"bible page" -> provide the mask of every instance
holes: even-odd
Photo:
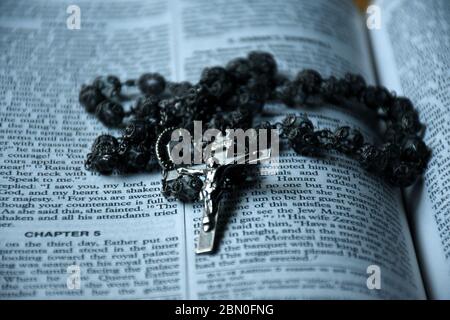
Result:
[[[219,237],[218,250],[215,255],[194,255],[195,233],[200,227],[203,204],[186,205],[188,275],[191,298],[255,298],[260,299],[341,298],[425,298],[424,292],[399,191],[363,171],[356,162],[335,153],[320,159],[299,156],[285,146],[280,157],[280,168],[276,175],[266,176],[244,189],[240,188],[222,201],[224,207],[221,213],[223,237]],[[363,21],[351,1],[231,1],[207,0],[190,2],[182,0],[176,8],[181,23],[177,25],[178,47],[177,56],[180,78],[197,81],[202,68],[209,65],[222,65],[232,58],[245,55],[250,50],[265,50],[273,53],[281,71],[290,76],[305,68],[318,70],[323,76],[342,76],[347,72],[361,73],[369,82],[375,83]],[[345,125],[361,129],[367,139],[374,139],[372,114],[349,107],[320,106],[309,108],[288,109],[280,105],[270,105],[265,120],[276,121],[286,114],[306,112],[317,127],[330,128]],[[367,284],[367,269],[380,267],[382,283],[380,290],[369,290]]]
[[[172,200],[167,202],[160,193],[161,177],[158,169],[152,174],[117,176],[102,176],[85,170],[84,161],[95,138],[102,133],[111,133],[118,136],[120,132],[110,131],[85,111],[77,100],[82,83],[90,83],[97,75],[114,74],[124,81],[150,71],[159,72],[168,79],[175,80],[174,46],[172,17],[168,1],[75,1],[79,9],[80,29],[71,29],[72,19],[76,19],[77,9],[70,8],[74,1],[13,1],[0,2],[0,43],[1,95],[0,208],[1,298],[47,298],[115,298],[179,299],[186,296],[183,205]]]
[[[410,98],[419,112],[421,121],[426,124],[425,141],[431,148],[432,154],[423,182],[411,188],[404,194],[408,205],[420,264],[427,290],[431,298],[450,299],[450,134],[450,94],[449,90],[450,80],[450,2],[445,0],[434,0],[432,1],[381,1],[374,3],[381,8],[381,29],[372,31],[371,35],[381,83]]]

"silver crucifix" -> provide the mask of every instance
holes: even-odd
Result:
[[[204,202],[201,226],[197,246],[196,253],[205,253],[213,251],[220,210],[220,200],[225,187],[227,175],[230,169],[240,165],[256,164],[259,161],[270,159],[271,151],[270,147],[263,150],[251,151],[247,151],[235,156],[234,149],[233,139],[227,135],[218,137],[211,143],[205,147],[206,161],[206,165],[188,166],[184,166],[176,168],[164,166],[165,161],[159,161],[166,170],[164,175],[163,184],[167,186],[172,185],[171,191],[174,196],[180,199],[188,199],[199,198]],[[161,153],[171,148],[168,140],[164,141],[164,135],[157,143],[157,150],[161,148]],[[192,182],[200,178],[203,183],[197,194],[192,187]],[[181,185],[174,188],[174,183]]]
[[[204,183],[200,193],[200,198],[204,203],[202,222],[197,249],[196,253],[203,253],[212,251],[214,246],[215,234],[219,211],[218,208],[220,199],[223,189],[221,184],[223,179],[222,172],[225,168],[220,166],[216,158],[210,157],[207,161],[207,167],[204,169],[200,169],[178,168],[177,170],[179,174],[195,175],[199,176],[200,175],[205,177]]]

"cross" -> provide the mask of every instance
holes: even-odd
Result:
[[[220,199],[224,190],[224,185],[227,175],[227,171],[237,165],[247,164],[255,164],[259,161],[270,159],[271,149],[269,148],[259,151],[248,152],[235,156],[230,157],[230,148],[234,148],[233,141],[227,136],[222,136],[207,146],[211,153],[206,162],[206,167],[202,168],[182,167],[169,171],[166,177],[166,182],[174,180],[183,175],[204,177],[203,185],[200,191],[199,198],[204,202],[202,219],[196,253],[205,253],[213,251],[214,247],[217,224],[219,216],[219,209]]]

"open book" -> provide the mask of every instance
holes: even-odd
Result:
[[[230,299],[377,298],[396,299],[450,298],[450,144],[449,39],[450,2],[446,0],[377,2],[381,16],[381,29],[367,30],[365,15],[359,12],[351,1],[307,0],[262,1],[181,0],[75,1],[80,10],[80,29],[68,29],[66,21],[73,12],[65,10],[73,1],[14,1],[1,1],[0,13],[0,298],[132,298],[155,299]],[[343,76],[346,72],[361,73],[370,84],[378,83],[412,99],[427,127],[425,139],[432,149],[433,155],[423,181],[404,191],[393,188],[361,169],[356,162],[335,153],[321,159],[303,157],[286,150],[280,155],[281,167],[278,175],[264,176],[255,184],[228,194],[223,201],[223,229],[215,255],[195,255],[194,249],[201,218],[202,203],[187,204],[163,198],[160,193],[160,173],[102,177],[83,168],[85,156],[97,134],[108,131],[81,107],[77,99],[80,86],[98,75],[113,74],[123,79],[134,78],[145,72],[159,72],[172,81],[197,81],[202,67],[217,65],[256,49],[272,52],[283,72],[291,76],[305,67],[316,69],[324,76]],[[324,106],[303,109],[318,127],[333,127],[346,124],[360,129],[368,140],[378,139],[373,116],[351,107]],[[268,105],[272,119],[293,111],[280,105]],[[381,288],[367,286],[372,270],[380,270]]]

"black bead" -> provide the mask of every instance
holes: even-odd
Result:
[[[360,75],[348,73],[344,77],[349,86],[349,92],[350,96],[357,97],[361,96],[360,95],[366,87],[366,83],[363,77]]]
[[[384,133],[384,140],[385,142],[389,142],[397,145],[401,144],[407,135],[402,129],[400,126],[394,123],[389,123],[385,132]]]
[[[129,140],[125,139],[122,139],[119,143],[119,145],[117,151],[118,156],[122,157],[123,156],[127,153],[128,149],[133,145],[133,142]]]
[[[174,181],[170,183],[165,186],[165,196],[172,196],[184,202],[192,202],[197,200],[199,196],[203,183],[199,177],[187,175],[182,175]]]
[[[314,127],[312,122],[304,115],[289,115],[283,120],[282,125],[283,133],[287,138],[291,146],[296,153],[303,155],[310,155],[315,154],[319,151],[320,143],[314,132]]]
[[[349,95],[349,87],[348,83],[344,80],[337,79],[332,75],[329,79],[323,80],[321,85],[320,92],[323,96],[325,100],[334,103],[339,103],[341,100]]]
[[[136,117],[142,119],[147,117],[158,118],[159,114],[159,105],[160,99],[156,96],[152,95],[144,98],[139,101],[138,102],[134,110],[135,114]]]
[[[288,137],[287,137],[293,150],[298,154],[307,156],[314,155],[318,153],[320,148],[320,144],[314,132],[302,132],[297,128],[290,131]]]
[[[415,110],[411,110],[413,111],[408,111],[404,113],[400,116],[399,123],[399,125],[403,131],[410,134],[414,134],[420,131],[421,127],[422,127],[417,113]]]
[[[227,101],[226,105],[226,109],[246,109],[250,111],[259,113],[262,109],[264,104],[262,99],[253,91],[246,86],[241,86],[236,90],[235,94],[230,97]]]
[[[109,76],[100,76],[95,79],[93,83],[93,86],[97,87],[102,93],[105,96],[112,99],[116,98],[120,96],[121,88],[121,83],[119,78],[115,76],[111,75],[107,75]]]
[[[415,112],[412,102],[407,98],[402,97],[398,97],[394,99],[393,99],[392,103],[388,111],[388,115],[391,119],[396,120],[400,122],[402,116],[406,113]]]
[[[124,171],[132,172],[143,171],[146,167],[150,159],[150,151],[141,144],[138,145],[130,145],[127,150],[123,157],[122,161],[123,161],[122,165]]]
[[[401,150],[401,156],[400,156],[403,161],[416,164],[420,168],[424,168],[429,158],[430,154],[429,150],[424,142],[420,138],[413,136],[411,136],[404,140]]]
[[[106,98],[97,87],[90,85],[83,85],[80,91],[79,97],[79,101],[84,107],[87,112],[91,113],[95,112],[97,105],[106,99]]]
[[[319,93],[322,81],[322,78],[320,74],[316,71],[308,69],[305,69],[298,73],[298,74],[294,82],[298,83],[301,89],[304,93],[308,95],[315,94]]]
[[[217,99],[219,99],[227,95],[231,92],[233,85],[232,81],[229,74],[223,67],[217,66],[218,67],[205,68],[202,73],[199,83],[204,86],[209,95]]]
[[[169,99],[164,99],[160,101],[158,105],[159,107],[159,125],[162,126],[170,126],[174,125],[174,126],[178,125],[181,120],[176,116],[175,109],[175,105],[177,101],[177,99],[171,98],[167,98]]]
[[[134,143],[139,143],[145,140],[147,137],[148,130],[147,125],[144,121],[135,121],[129,124],[128,124],[124,131],[123,138],[128,140]]]
[[[141,76],[138,80],[138,86],[141,92],[146,95],[159,95],[165,90],[166,82],[163,76],[158,73],[146,73]]]
[[[327,129],[323,129],[325,130],[320,130],[315,132],[315,134],[319,143],[322,148],[326,149],[330,149],[334,146],[335,140],[333,132]]]
[[[396,143],[387,142],[387,143],[382,144],[379,148],[381,152],[385,154],[388,160],[392,162],[392,161],[397,159],[400,157],[401,147]]]
[[[117,140],[114,136],[106,134],[105,134],[98,136],[95,140],[91,148],[91,152],[94,154],[112,154],[116,153],[119,145]]]
[[[389,180],[394,186],[405,187],[411,186],[416,180],[419,174],[414,165],[409,164],[401,161],[398,161],[392,164],[391,169],[388,175]]]
[[[362,93],[362,100],[366,106],[373,110],[383,109],[386,110],[389,106],[391,102],[391,95],[387,89],[383,87],[379,86],[367,86]]]
[[[234,80],[241,84],[246,83],[251,76],[251,66],[249,60],[245,58],[237,58],[232,60],[226,65],[226,69],[231,76],[232,76]]]
[[[110,135],[100,135],[94,142],[91,149],[91,153],[88,157],[86,165],[102,174],[110,174],[115,168],[117,164],[117,158],[118,144],[117,139]]]
[[[383,173],[387,166],[389,160],[387,152],[384,151],[371,144],[365,143],[358,151],[357,159],[358,159],[362,167],[370,172],[373,172],[379,174]]]
[[[95,114],[100,121],[107,126],[111,127],[115,127],[119,126],[122,122],[125,115],[122,105],[113,101],[109,100],[105,100],[97,106]]]
[[[265,75],[260,75],[255,77],[250,78],[245,86],[247,90],[251,92],[254,97],[259,101],[263,102],[268,100],[272,95],[273,90],[275,86],[275,80]]]
[[[112,173],[116,167],[117,163],[117,158],[113,155],[107,154],[103,154],[97,156],[92,164],[92,168],[99,172],[99,173],[107,175]]]
[[[187,95],[183,99],[187,107],[191,112],[196,113],[201,117],[205,113],[211,112],[206,106],[210,106],[211,102],[210,103],[210,98],[204,86],[197,84],[190,88]]]
[[[335,149],[346,154],[350,154],[354,152],[362,146],[364,142],[364,139],[362,135],[358,130],[352,129],[348,126],[338,127],[334,134],[335,136]]]
[[[272,78],[274,77],[277,71],[277,65],[275,60],[272,54],[266,52],[260,51],[253,51],[248,54],[248,58],[252,71],[258,75],[262,74]]]
[[[183,81],[183,82],[176,83],[174,82],[168,83],[167,88],[170,94],[176,97],[182,97],[189,93],[189,91],[192,87],[192,85],[191,83],[187,81]]]
[[[296,82],[288,81],[282,84],[281,84],[276,87],[275,92],[276,98],[280,100],[289,107],[293,107],[301,105],[305,102],[307,96]]]
[[[231,129],[244,129],[244,130],[248,129],[251,125],[251,121],[252,119],[249,113],[244,109],[245,110],[236,110],[230,113],[231,123]]]
[[[303,115],[295,115],[291,114],[293,115],[289,115],[283,120],[282,125],[283,134],[287,136],[294,136],[298,134],[299,132],[300,134],[307,133],[311,133],[314,131],[314,127],[313,123],[309,120],[307,116]]]

